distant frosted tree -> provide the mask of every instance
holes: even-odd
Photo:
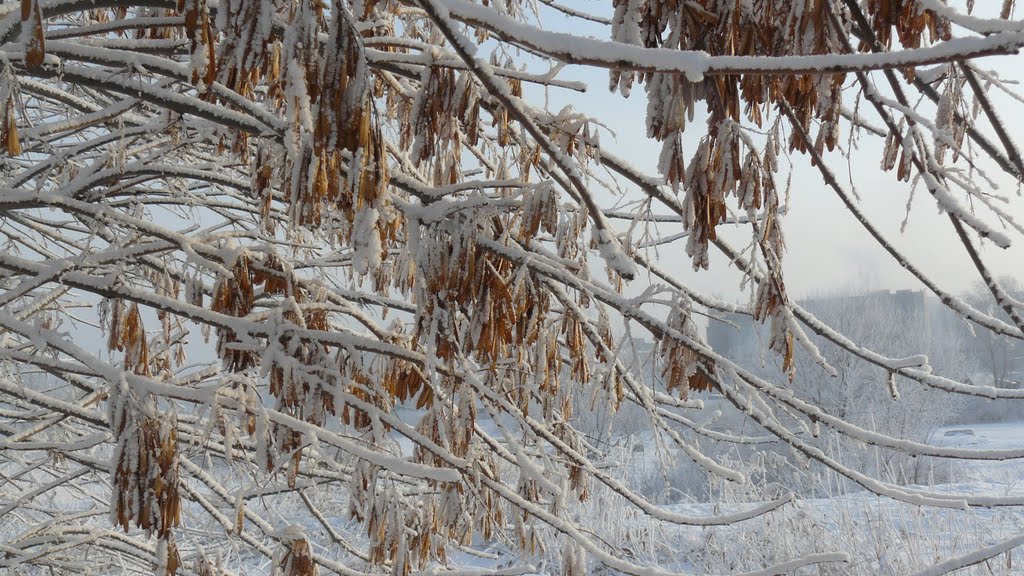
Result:
[[[669,553],[634,554],[649,528],[739,523],[788,504],[786,497],[729,514],[691,515],[648,502],[604,467],[602,451],[571,425],[575,397],[612,410],[631,403],[647,411],[653,434],[712,474],[739,483],[750,479],[700,452],[706,431],[687,411],[700,406],[690,393],[714,389],[791,448],[876,493],[913,504],[953,508],[1024,504],[1017,499],[909,491],[834,461],[791,422],[817,423],[862,442],[920,455],[997,458],[1024,456],[1024,448],[994,455],[943,449],[867,431],[789,393],[798,348],[832,374],[839,359],[819,355],[807,334],[816,333],[839,346],[829,356],[852,356],[946,393],[1016,398],[1022,393],[975,386],[935,374],[921,357],[892,357],[855,342],[792,302],[786,290],[781,204],[789,163],[813,167],[864,228],[864,232],[951,309],[993,333],[1021,339],[1024,319],[980,256],[982,243],[1005,249],[1024,232],[978,169],[1020,182],[1024,169],[1004,119],[1018,113],[1020,97],[987,66],[1019,66],[1024,23],[1013,18],[1013,1],[959,9],[936,0],[713,1],[616,0],[593,14],[554,2],[243,0],[23,0],[0,7],[0,431],[0,570],[18,573],[217,573],[338,574],[449,572],[528,573],[543,565],[572,575],[602,568],[628,574],[676,573],[687,568]],[[886,239],[835,173],[850,134],[881,142],[881,171],[935,199],[959,239],[1006,320],[954,298]],[[693,290],[660,254],[684,252],[699,271],[719,252],[744,274],[753,305],[737,309],[770,327],[769,349],[788,376],[768,382],[708,348],[699,328],[699,316],[738,310]],[[572,64],[607,71],[614,92],[647,92],[646,133],[662,147],[657,174],[644,174],[601,138],[601,119],[544,108],[543,92],[586,88],[566,74]],[[621,326],[654,335],[663,388],[655,388],[619,356]],[[808,550],[762,570],[766,574],[848,559],[846,552]],[[625,513],[600,526],[581,515],[596,498]],[[749,248],[732,247],[717,232],[734,223],[750,231]],[[638,235],[652,221],[676,226],[677,232],[639,241]],[[607,28],[605,41],[580,33],[582,22]],[[714,441],[745,442],[746,438],[717,434]],[[1014,96],[997,111],[996,93]]]
[[[977,330],[969,342],[972,346],[972,351],[978,356],[982,367],[987,369],[993,385],[1000,388],[1019,387],[1024,373],[1024,348],[1021,344],[1021,340],[985,330]],[[1006,320],[1008,313],[991,304],[985,284],[978,283],[972,289],[970,293],[965,299],[981,309],[985,309],[988,313]],[[1024,296],[1024,288],[1015,277],[1000,279],[1009,296],[1020,301]]]
[[[890,436],[925,443],[937,427],[952,422],[965,406],[967,396],[947,393],[904,377],[854,355],[842,354],[842,346],[816,335],[813,342],[836,370],[835,378],[819,367],[812,366],[797,373],[790,387],[800,397],[810,401],[827,412],[858,426]],[[895,358],[904,358],[911,363],[913,355],[923,355],[934,372],[958,381],[965,381],[978,369],[979,363],[964,331],[951,330],[926,296],[920,291],[855,292],[817,297],[801,302],[818,319],[865,346]],[[856,439],[837,434],[846,462],[862,470],[883,467],[873,473],[889,475],[895,481],[907,478],[910,473],[906,468],[925,460],[910,458],[898,451],[887,451],[881,458],[873,451],[857,450],[863,446]],[[798,353],[797,362],[805,365],[809,363],[806,353]]]

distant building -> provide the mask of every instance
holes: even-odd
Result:
[[[834,296],[803,299],[797,303],[811,313],[825,318],[834,317],[853,320],[858,318],[858,310],[871,306],[884,306],[886,310],[892,310],[895,317],[908,328],[927,332],[951,323],[942,313],[946,308],[937,309],[929,305],[929,300],[923,291],[907,290],[886,290],[848,296]],[[754,322],[751,316],[738,313],[724,313],[709,321],[707,331],[707,344],[717,352],[744,364],[759,358],[769,336],[767,326]],[[832,327],[843,333],[843,327],[838,325]]]
[[[653,341],[644,339],[637,338],[632,341],[633,348],[639,361],[643,363],[649,361],[649,357],[654,353],[656,345]]]
[[[802,307],[813,313],[820,312],[826,313],[833,310],[854,307],[882,306],[897,313],[903,318],[919,320],[926,323],[929,319],[929,312],[924,291],[920,290],[882,290],[847,296],[838,296],[810,298],[797,301]]]
[[[883,310],[886,321],[897,323],[900,329],[935,338],[947,336],[955,339],[956,344],[966,352],[965,356],[973,359],[984,376],[976,373],[972,380],[986,381],[1001,387],[1021,387],[1024,382],[1024,343],[1003,336],[995,335],[983,328],[974,327],[931,295],[922,290],[882,290],[856,295],[809,298],[798,301],[799,305],[839,332],[857,339],[856,332],[863,329],[861,315],[872,308]],[[709,320],[707,328],[707,343],[715,351],[736,361],[742,365],[751,366],[758,363],[767,344],[768,327],[756,322],[748,315],[736,313],[722,313]]]
[[[743,363],[754,360],[759,354],[768,331],[759,323],[755,323],[750,315],[735,313],[723,313],[714,318],[709,319],[707,330],[707,343],[715,352]]]

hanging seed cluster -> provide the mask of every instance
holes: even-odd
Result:
[[[217,350],[227,371],[240,374],[259,365],[261,375],[269,380],[269,394],[276,399],[275,410],[317,426],[325,426],[327,415],[337,415],[337,403],[334,391],[339,389],[341,376],[325,347],[298,333],[308,331],[321,332],[330,330],[326,310],[318,302],[311,302],[311,294],[303,287],[291,268],[273,252],[258,261],[250,253],[242,252],[236,256],[230,275],[221,277],[215,287],[211,310],[242,319],[252,314],[257,297],[268,304],[276,302],[271,323],[279,327],[279,335],[271,339],[261,354],[256,354],[251,340],[244,342],[234,330],[225,327],[219,330]],[[275,454],[290,454],[286,475],[289,486],[295,486],[302,455],[303,433],[287,427],[275,425],[270,428],[274,451],[268,453],[265,461],[268,470],[276,470]],[[253,416],[248,414],[243,427],[251,434],[257,433],[259,443],[267,439],[256,432]]]
[[[112,303],[108,331],[108,350],[124,353],[123,362],[124,368],[140,375],[151,375],[151,369],[148,344],[145,330],[138,305],[134,303],[130,306],[126,306],[123,300],[118,299]]]
[[[782,145],[779,118],[771,119],[772,106],[783,101],[796,112],[795,119],[806,134],[815,134],[812,143],[819,155],[838,144],[844,74],[718,75],[697,80],[676,74],[611,71],[610,87],[628,96],[635,81],[645,82],[648,96],[647,135],[664,143],[659,166],[664,179],[681,197],[687,213],[686,227],[690,232],[686,249],[696,267],[708,268],[708,243],[716,240],[715,227],[726,219],[728,198],[732,197],[740,210],[752,214],[758,211],[765,220],[758,243],[771,259],[781,263],[783,244],[777,220],[780,199],[775,187],[776,159]],[[855,24],[841,3],[828,2],[699,0],[694,2],[614,0],[613,39],[648,47],[698,50],[721,56],[797,56],[842,52]],[[913,0],[870,0],[864,7],[875,35],[884,46],[891,47],[894,35],[905,49],[950,37],[950,24]],[[788,369],[792,368],[792,337],[779,314],[788,299],[780,280],[761,287],[755,301],[758,318],[772,320],[772,349],[782,352]],[[687,162],[681,139],[687,123],[693,121],[699,102],[707,106],[708,129]],[[889,134],[883,165],[888,170],[898,165],[900,179],[909,178],[909,156],[895,160],[906,148],[900,134]],[[768,129],[764,145],[759,145],[744,136],[736,126],[743,120]],[[805,140],[790,130],[789,151],[807,152]]]
[[[281,539],[282,546],[275,555],[273,567],[272,576],[319,576],[319,569],[314,558],[307,538],[301,527],[293,525],[285,529]]]
[[[17,80],[9,70],[4,70],[0,75],[0,144],[10,157],[15,157],[21,154],[22,150],[17,126],[16,105],[20,100],[18,93]]]
[[[179,483],[176,413],[172,410],[163,412],[158,417],[154,401],[140,401],[123,382],[120,386],[112,387],[110,394],[110,424],[116,438],[116,446],[112,463],[113,497],[111,503],[110,520],[127,532],[134,527],[144,530],[147,535],[155,534],[159,540],[157,573],[173,575],[181,564],[172,529],[181,524],[181,503]]]
[[[949,22],[939,17],[929,10],[922,9],[918,2],[906,0],[868,0],[865,12],[871,15],[871,27],[877,40],[887,48],[892,48],[894,32],[899,44],[906,48],[915,48],[940,40],[948,40],[951,36],[951,28]],[[1003,10],[1006,15],[1002,18],[1009,18],[1008,7],[1012,7],[1012,1],[1004,1]],[[863,42],[861,48],[866,51],[871,48]]]
[[[711,379],[715,373],[713,364],[703,359],[690,347],[682,345],[675,338],[661,338],[659,345],[659,351],[662,364],[662,375],[668,392],[674,392],[684,399],[688,396],[690,390],[707,391],[713,388],[714,384]],[[678,306],[673,311],[669,319],[669,326],[691,339],[697,339],[697,328],[684,306]]]

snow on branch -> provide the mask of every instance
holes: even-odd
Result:
[[[935,457],[986,472],[1024,458],[1018,440],[929,435],[966,399],[1012,409],[1024,396],[1011,366],[1024,328],[1021,292],[985,247],[1017,249],[1022,163],[1011,121],[1023,102],[1009,80],[982,65],[1017,67],[1024,29],[1008,1],[991,18],[932,0],[861,2],[615,0],[583,9],[557,0],[348,2],[22,0],[0,10],[0,570],[51,574],[374,574],[776,574],[817,566],[857,574],[874,561],[862,526],[892,526],[883,516],[912,505],[924,523],[970,525],[977,508],[999,508],[1015,523],[1024,497],[962,478],[925,485]],[[849,319],[800,298],[809,274],[790,254],[825,249],[844,231],[828,225],[833,211],[857,220],[861,242],[874,243],[959,319],[934,335],[897,309],[879,321],[865,305]],[[901,196],[889,210],[911,210],[914,189],[925,188],[950,223],[942,232],[962,246],[983,289],[963,296],[894,240],[856,186],[882,178]],[[938,574],[988,561],[1020,545],[995,527],[956,539],[944,558],[892,558],[893,573]],[[610,116],[637,86],[647,94],[625,146],[616,144]],[[807,174],[817,174],[840,202],[807,222]],[[611,105],[590,97],[589,74],[607,74]],[[822,227],[813,247],[788,232],[803,225]],[[722,326],[750,340],[730,347],[714,334]],[[855,500],[865,522],[830,513]],[[638,169],[649,149],[652,173]]]

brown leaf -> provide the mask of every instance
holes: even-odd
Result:
[[[29,23],[32,31],[31,37],[25,40],[25,64],[30,69],[35,69],[42,65],[45,58],[45,43],[43,25],[41,11],[38,0],[22,0],[21,7],[21,15],[23,23]]]
[[[13,112],[13,106],[9,105],[5,130],[4,139],[7,149],[8,155],[13,157],[21,154],[22,150],[20,143],[15,116]]]

